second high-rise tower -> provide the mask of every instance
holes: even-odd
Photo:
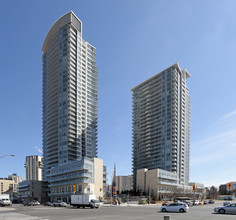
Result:
[[[184,185],[188,185],[189,179],[190,124],[190,97],[186,81],[190,76],[187,70],[181,70],[177,63],[168,68],[142,83],[132,89],[133,93],[133,164],[134,186],[136,188],[136,176],[137,170],[142,168],[153,169],[158,168],[177,173],[178,184]]]

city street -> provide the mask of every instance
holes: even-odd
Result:
[[[148,205],[116,206],[104,205],[98,209],[92,209],[88,208],[84,209],[77,209],[69,206],[67,207],[48,207],[42,206],[26,207],[21,204],[13,204],[13,207],[0,207],[0,220],[63,220],[67,219],[70,220],[81,219],[88,220],[103,219],[108,220],[112,219],[116,220],[125,219],[131,220],[137,219],[141,220],[145,219],[152,220],[160,220],[164,219],[164,216],[167,215],[171,216],[171,220],[220,220],[224,219],[235,220],[236,215],[232,215],[226,214],[223,215],[219,214],[214,214],[213,211],[214,207],[222,205],[222,202],[218,202],[218,204],[213,204],[191,207],[187,213],[164,213],[160,212],[160,205]]]

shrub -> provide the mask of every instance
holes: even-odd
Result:
[[[140,199],[139,202],[139,204],[147,204],[147,201],[143,199]]]

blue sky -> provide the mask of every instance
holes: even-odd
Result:
[[[235,72],[236,48],[236,0],[200,0],[196,1],[192,0],[128,0],[98,0],[38,1],[15,1],[1,1],[0,10],[1,29],[0,42],[0,62],[1,66],[0,93],[1,106],[0,111],[0,155],[15,154],[16,158],[6,157],[0,159],[0,177],[6,177],[13,172],[25,177],[25,171],[24,166],[25,156],[39,154],[42,147],[42,80],[41,47],[48,31],[55,21],[71,9],[78,16],[83,23],[83,37],[97,48],[96,58],[98,69],[98,119],[99,125],[98,132],[99,158],[103,159],[110,175],[112,171],[114,162],[117,162],[117,175],[126,175],[131,174],[132,125],[132,109],[131,88],[178,61],[181,68],[185,68],[192,74],[187,83],[190,89],[191,101],[191,154],[190,181],[203,182],[207,185],[217,185],[229,181],[236,180],[235,168],[236,142],[236,76]]]

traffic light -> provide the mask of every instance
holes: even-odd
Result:
[[[74,194],[76,191],[76,187],[77,186],[73,185],[73,190]]]
[[[102,190],[102,188],[100,188],[100,193]]]
[[[197,190],[196,189],[196,185],[194,183],[193,185],[192,188],[193,186],[193,191]]]
[[[228,184],[229,190],[231,187],[231,182],[229,182]]]

